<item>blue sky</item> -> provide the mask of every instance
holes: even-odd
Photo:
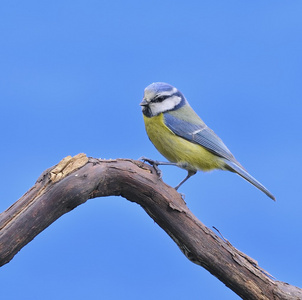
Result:
[[[182,91],[194,109],[221,138],[244,167],[276,196],[276,203],[239,177],[228,172],[217,171],[206,174],[198,173],[181,188],[189,207],[198,218],[209,227],[214,226],[237,248],[257,260],[260,265],[278,279],[302,287],[301,267],[302,203],[300,190],[302,106],[301,102],[302,56],[302,1],[106,1],[11,1],[0,3],[0,28],[1,36],[0,59],[0,109],[2,171],[0,175],[0,211],[5,210],[28,190],[44,170],[60,161],[63,157],[83,152],[92,157],[111,158],[137,158],[143,155],[155,159],[163,159],[147,138],[139,105],[145,87],[155,81],[168,82]],[[240,299],[236,295],[205,270],[189,262],[168,236],[147,215],[139,206],[119,197],[92,199],[59,219],[19,252],[11,262],[0,269],[0,286],[3,299],[214,299]],[[164,181],[174,186],[186,175],[185,171],[168,166],[162,167]]]

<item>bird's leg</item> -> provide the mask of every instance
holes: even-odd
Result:
[[[187,175],[175,188],[177,191],[179,187],[192,176],[196,174],[196,171],[191,171],[189,170]]]
[[[160,169],[157,167],[160,165],[170,165],[179,166],[175,163],[169,162],[164,162],[153,160],[145,157],[141,157],[137,160],[143,160],[141,161],[147,162],[151,165],[152,165],[159,177],[162,178],[162,173]]]
[[[143,160],[141,161],[147,162],[151,165],[152,165],[159,177],[160,178],[162,178],[162,173],[160,169],[157,167],[160,165],[170,165],[177,166],[183,168],[187,167],[186,166],[186,164],[181,165],[176,163],[170,162],[163,162],[150,159],[142,156],[137,160]],[[177,191],[178,189],[178,188],[192,176],[195,175],[197,171],[188,170],[188,174],[187,175],[175,188]]]

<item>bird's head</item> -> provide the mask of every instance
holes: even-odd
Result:
[[[142,107],[142,111],[144,115],[148,117],[152,117],[164,112],[173,110],[177,109],[181,107],[187,103],[185,98],[181,92],[177,89],[171,85],[166,83],[161,82],[157,82],[151,84],[145,88],[143,100],[140,104]]]

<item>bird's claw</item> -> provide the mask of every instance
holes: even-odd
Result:
[[[152,165],[156,172],[156,173],[159,177],[160,180],[162,177],[162,171],[158,168],[159,162],[155,160],[150,159],[143,156],[138,159],[139,160],[140,160],[144,162],[148,162],[151,166]]]
[[[155,164],[151,164],[155,170],[157,174],[159,177],[160,180],[162,177],[162,171],[157,167],[159,166]]]

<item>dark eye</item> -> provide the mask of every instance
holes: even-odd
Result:
[[[162,102],[169,96],[165,95],[161,95],[163,96],[157,96],[154,100],[153,102],[158,102],[156,103],[161,102]]]

